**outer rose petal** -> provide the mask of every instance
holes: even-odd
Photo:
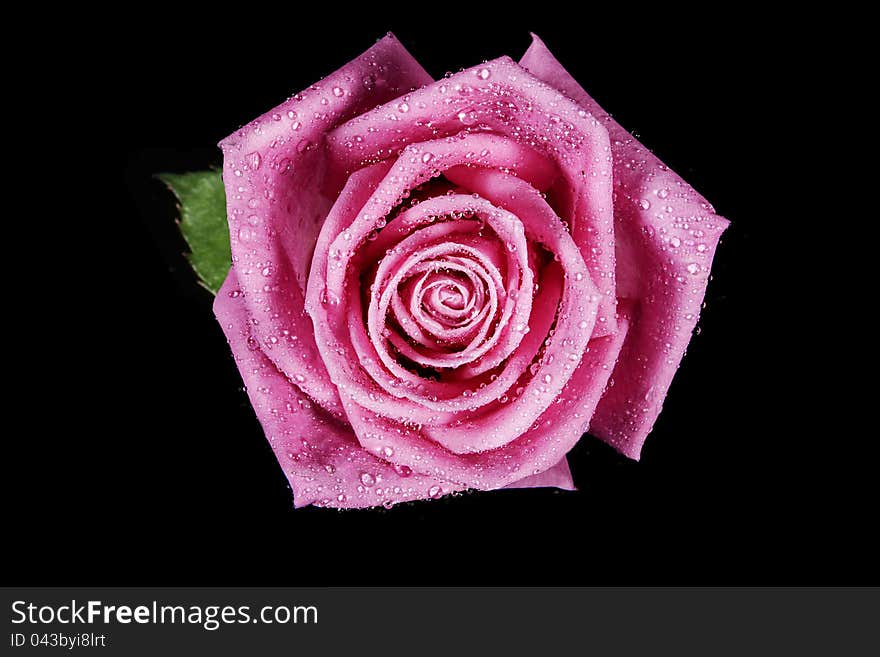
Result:
[[[339,190],[337,176],[327,167],[323,141],[326,133],[341,122],[432,80],[391,34],[356,59],[223,140],[220,144],[224,154],[224,178],[234,267],[244,294],[254,336],[269,359],[307,394],[333,413],[341,413],[337,390],[330,381],[316,348],[312,323],[304,311],[304,292],[310,258],[319,230]]]
[[[545,471],[535,475],[531,475],[504,487],[507,489],[526,488],[553,487],[565,490],[576,490],[568,463],[567,458],[563,458],[557,464]]]
[[[638,459],[643,444],[655,421],[697,321],[708,281],[710,267],[719,238],[730,222],[714,213],[712,206],[679,176],[670,170],[603,110],[580,86],[554,57],[539,38],[533,35],[533,42],[519,63],[534,75],[567,95],[604,124],[612,140],[613,174],[616,193],[614,209],[617,259],[618,297],[637,300],[633,323],[612,377],[613,384],[603,397],[590,424],[590,431],[630,457]]]
[[[233,269],[218,293],[214,305],[215,313],[226,335],[247,389],[252,405],[293,491],[296,508],[311,504],[341,508],[367,507],[437,497],[464,488],[437,478],[418,474],[403,468],[397,468],[361,449],[350,428],[331,416],[313,402],[295,385],[286,378],[261,350],[253,336],[246,305]]]

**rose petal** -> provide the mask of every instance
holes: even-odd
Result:
[[[260,349],[254,337],[246,305],[233,269],[218,293],[213,309],[229,342],[255,412],[292,488],[296,508],[311,504],[340,508],[352,508],[394,504],[406,501],[439,497],[463,488],[440,479],[415,473],[404,467],[392,465],[361,448],[349,427],[325,412],[284,376]]]
[[[358,57],[306,91],[300,93],[220,142],[224,155],[224,178],[234,267],[243,291],[255,338],[273,363],[315,400],[331,411],[339,413],[338,393],[330,381],[314,343],[312,321],[303,311],[303,295],[311,251],[336,190],[328,197],[324,192],[334,182],[327,178],[324,149],[319,147],[327,130],[377,104],[432,80],[394,37],[389,35]]]
[[[533,41],[520,63],[539,78],[563,92],[603,123],[612,139],[616,200],[614,211],[618,251],[617,274],[623,296],[638,300],[630,333],[613,376],[614,386],[603,396],[589,430],[631,458],[639,458],[641,448],[661,409],[664,398],[697,322],[718,240],[729,222],[715,213],[711,205],[680,177],[667,167],[606,113],[563,68],[537,36],[533,35]]]
[[[477,454],[455,454],[420,435],[421,427],[399,423],[361,407],[344,395],[342,402],[359,442],[370,452],[381,453],[388,447],[391,451],[390,462],[407,465],[416,471],[482,490],[496,489],[533,474],[543,472],[557,463],[574,445],[584,432],[604,389],[628,329],[630,308],[622,305],[619,309],[618,331],[614,335],[592,340],[564,392],[521,437],[497,449]],[[495,427],[487,420],[487,426],[481,427],[486,432]]]
[[[562,490],[573,491],[577,489],[573,481],[567,458],[563,458],[555,465],[542,473],[531,475],[507,485],[502,488],[507,489],[551,487],[558,488]]]

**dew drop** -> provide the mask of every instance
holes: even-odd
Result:
[[[256,170],[260,168],[262,160],[259,152],[255,152],[247,153],[246,157],[246,161],[248,165],[252,170]]]
[[[405,102],[400,102],[397,106],[398,111],[402,113],[406,113],[410,110],[409,104]]]
[[[640,207],[645,210],[648,210],[650,207],[650,202],[646,199],[641,199],[639,202]]]
[[[482,68],[477,71],[477,77],[483,80],[487,80],[491,75],[490,69],[486,68]]]
[[[332,91],[335,97],[340,97],[344,96],[345,92],[345,90],[340,87],[337,86],[332,89]]]
[[[691,274],[697,274],[699,270],[699,266],[695,263],[691,263],[686,267],[687,271]]]
[[[430,488],[428,492],[429,497],[433,499],[438,499],[442,494],[442,489],[440,485],[435,485]]]
[[[360,475],[360,481],[366,486],[370,486],[374,484],[375,480],[374,476],[365,472]]]
[[[475,123],[477,119],[477,114],[473,111],[462,111],[458,113],[457,117],[460,122],[465,125],[471,125]]]

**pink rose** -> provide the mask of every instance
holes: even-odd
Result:
[[[727,223],[692,188],[629,135],[586,94],[537,37],[518,64],[506,56],[434,82],[393,36],[389,35],[352,62],[221,141],[234,265],[214,304],[255,409],[292,488],[296,506],[366,507],[445,495],[459,490],[541,486],[574,488],[565,456],[586,430],[637,459],[696,324],[717,242]]]

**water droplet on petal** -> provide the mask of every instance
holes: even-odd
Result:
[[[435,485],[430,488],[428,492],[429,497],[433,499],[437,499],[442,496],[442,489],[440,485]]]
[[[488,79],[491,75],[490,69],[486,68],[482,68],[477,71],[477,75],[480,79],[484,80]]]
[[[345,90],[340,87],[337,86],[332,89],[333,94],[337,97],[341,97],[345,94]]]
[[[370,486],[374,484],[375,480],[374,476],[365,472],[360,475],[360,479],[362,483],[366,486]]]
[[[477,114],[473,111],[462,111],[458,113],[457,117],[459,121],[465,125],[470,125],[474,124],[477,120]]]

